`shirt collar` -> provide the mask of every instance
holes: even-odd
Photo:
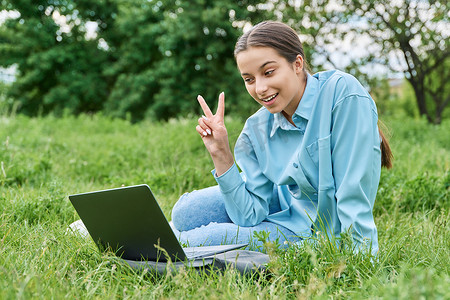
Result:
[[[309,120],[313,106],[315,102],[315,96],[317,96],[318,83],[318,79],[307,73],[307,82],[306,87],[300,102],[295,112],[294,113],[293,118],[294,120],[296,115],[306,120]],[[270,136],[271,138],[279,128],[286,130],[293,129],[293,126],[286,119],[281,112],[274,114],[274,120]],[[294,122],[296,123],[295,119]]]

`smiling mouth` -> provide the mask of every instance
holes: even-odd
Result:
[[[275,98],[278,94],[278,93],[275,94],[269,97],[263,99],[259,99],[264,102],[269,102]]]

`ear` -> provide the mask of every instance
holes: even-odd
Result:
[[[304,62],[303,58],[299,53],[296,58],[296,59],[293,64],[294,64],[294,71],[295,69],[296,74],[303,73]]]

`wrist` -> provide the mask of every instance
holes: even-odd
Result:
[[[220,156],[217,152],[216,155],[211,155],[216,171],[216,176],[220,176],[232,167],[234,163],[234,158],[230,151],[229,153],[223,153]]]
[[[209,151],[210,155],[213,159],[219,159],[217,160],[228,159],[229,161],[230,157],[232,161],[233,160],[233,156],[230,149],[216,149],[213,151]]]

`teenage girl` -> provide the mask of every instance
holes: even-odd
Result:
[[[378,249],[377,232],[373,216],[373,207],[379,182],[381,166],[391,167],[391,155],[387,141],[377,126],[377,111],[374,101],[362,85],[351,75],[336,70],[310,74],[299,37],[295,31],[283,23],[269,21],[258,24],[239,38],[234,53],[238,68],[248,92],[262,107],[247,120],[235,146],[234,158],[229,146],[227,131],[224,122],[224,92],[219,95],[218,109],[214,115],[201,95],[197,97],[205,115],[199,118],[196,128],[212,158],[215,168],[212,173],[219,185],[184,194],[175,205],[172,212],[172,223],[175,232],[182,241],[191,246],[253,242],[254,232],[267,231],[271,241],[286,242],[297,242],[319,232],[339,237],[342,232],[349,231],[358,247],[366,247],[376,253]]]

